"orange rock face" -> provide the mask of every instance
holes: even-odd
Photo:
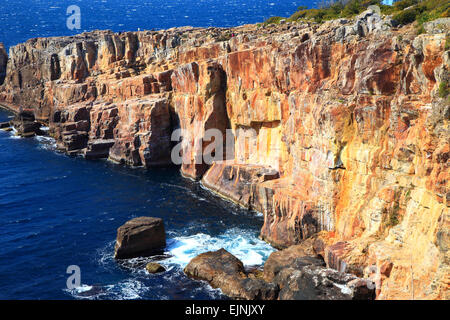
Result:
[[[449,99],[438,94],[440,83],[449,83],[450,52],[445,50],[446,34],[416,34],[408,28],[376,30],[362,34],[348,33],[354,21],[331,21],[321,25],[289,24],[260,28],[251,25],[231,29],[205,29],[179,28],[154,32],[133,32],[118,34],[107,31],[87,33],[73,37],[34,39],[11,48],[4,84],[0,88],[0,103],[17,110],[21,107],[34,108],[36,118],[49,122],[51,131],[62,149],[91,158],[101,157],[136,166],[171,164],[172,133],[179,128],[184,130],[180,151],[183,161],[181,171],[186,176],[203,180],[203,184],[217,193],[251,209],[260,211],[265,215],[260,237],[280,248],[291,246],[319,233],[321,252],[329,267],[376,279],[378,299],[448,299],[449,275],[449,229],[450,199],[449,168],[450,162]],[[208,129],[231,130],[234,148],[211,166],[203,161],[202,152],[211,143],[205,136]],[[222,42],[229,31],[238,35]]]

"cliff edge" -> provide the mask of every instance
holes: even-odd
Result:
[[[448,95],[450,52],[448,48],[448,28],[418,35],[411,26],[394,28],[389,18],[369,10],[353,19],[340,19],[322,23],[286,23],[264,26],[249,25],[233,28],[174,28],[169,30],[115,33],[108,31],[96,31],[69,37],[31,39],[10,49],[4,83],[0,87],[0,103],[16,111],[22,108],[34,110],[36,119],[48,123],[60,149],[70,154],[81,154],[89,158],[108,158],[117,162],[135,166],[171,165],[172,133],[177,128],[185,129],[181,151],[183,159],[182,174],[199,180],[213,191],[246,207],[264,213],[264,223],[260,236],[279,249],[301,243],[306,239],[313,239],[315,252],[323,257],[330,268],[376,279],[378,299],[448,299],[449,275],[450,160],[449,103]],[[203,162],[197,146],[208,147],[209,141],[205,134],[211,127],[224,133],[230,128],[236,148],[211,165]],[[0,84],[4,56],[0,46]]]

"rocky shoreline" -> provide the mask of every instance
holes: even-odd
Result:
[[[0,123],[0,129],[7,131],[11,131],[14,129],[16,135],[25,138],[33,137],[37,135],[40,136],[44,136],[48,134],[41,129],[44,125],[40,122],[36,121],[33,110],[23,110],[18,113],[16,113],[13,119],[7,122]],[[0,109],[5,106],[0,105]],[[5,109],[10,110],[6,106]]]
[[[260,237],[284,252],[309,245],[315,259],[323,259],[326,268],[313,262],[307,268],[303,260],[292,262],[268,282],[280,276],[278,298],[300,298],[302,289],[314,274],[326,283],[339,276],[326,269],[355,275],[346,279],[375,282],[377,299],[448,299],[448,243],[450,200],[449,184],[450,146],[448,97],[442,96],[440,88],[449,84],[450,52],[446,46],[447,31],[433,28],[418,36],[412,26],[394,27],[389,16],[380,16],[377,10],[369,10],[354,19],[341,19],[322,23],[302,22],[263,26],[249,25],[232,28],[174,28],[169,30],[114,33],[110,31],[95,31],[69,37],[37,38],[10,48],[9,56],[0,45],[0,102],[18,115],[13,126],[27,136],[39,133],[36,123],[47,124],[61,151],[91,159],[105,158],[126,165],[147,167],[171,165],[172,133],[180,128],[190,133],[182,141],[182,175],[199,181],[214,192],[250,210],[262,212],[265,218]],[[210,129],[233,132],[234,150],[210,165],[204,162],[198,144],[205,148],[210,145],[205,134]],[[295,253],[298,259],[312,255],[301,252]]]
[[[239,259],[229,252],[222,248],[216,251],[210,251],[202,253],[192,259],[184,269],[184,273],[192,279],[206,281],[214,288],[220,288],[223,294],[232,299],[246,300],[373,300],[376,296],[375,283],[370,279],[363,279],[351,274],[340,272],[327,267],[322,257],[315,252],[311,241],[306,241],[302,244],[272,253],[264,265],[250,268],[245,266]],[[117,230],[117,237],[114,256],[117,261],[141,257],[152,257],[157,260],[164,260],[163,252],[166,244],[163,220],[159,218],[145,217],[139,217],[128,221]],[[162,265],[153,261],[144,266],[148,273],[159,273],[167,271]]]

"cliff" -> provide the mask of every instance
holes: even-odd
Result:
[[[22,108],[33,109],[37,120],[47,123],[60,148],[71,154],[82,154],[89,158],[105,158],[135,166],[170,165],[172,148],[171,133],[178,128],[184,129],[181,171],[185,176],[200,180],[213,191],[244,206],[265,214],[261,237],[280,249],[300,243],[306,239],[313,239],[315,252],[323,257],[330,268],[376,279],[378,299],[448,299],[449,273],[449,229],[450,199],[449,168],[450,162],[449,101],[439,88],[448,87],[450,52],[446,46],[446,33],[432,31],[418,36],[412,26],[393,28],[389,18],[383,18],[373,11],[367,11],[354,19],[328,21],[324,23],[288,23],[260,27],[248,25],[230,29],[188,27],[157,31],[115,33],[108,31],[96,31],[69,37],[31,39],[10,49],[4,84],[0,88],[0,103],[16,111]],[[212,165],[202,162],[201,148],[210,143],[205,133],[212,127],[223,133],[230,128],[235,147]]]

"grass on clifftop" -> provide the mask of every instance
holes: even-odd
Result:
[[[392,15],[393,19],[400,24],[405,25],[416,21],[418,24],[419,33],[423,32],[423,23],[437,19],[437,18],[450,17],[450,2],[447,0],[401,0],[396,2],[391,6],[381,4],[381,0],[333,0],[317,9],[308,9],[304,6],[299,7],[297,12],[287,18],[277,17],[272,17],[265,21],[264,24],[278,24],[283,18],[287,21],[313,21],[319,23],[329,20],[341,18],[351,18],[365,11],[371,5],[377,5],[380,7],[382,14]]]

